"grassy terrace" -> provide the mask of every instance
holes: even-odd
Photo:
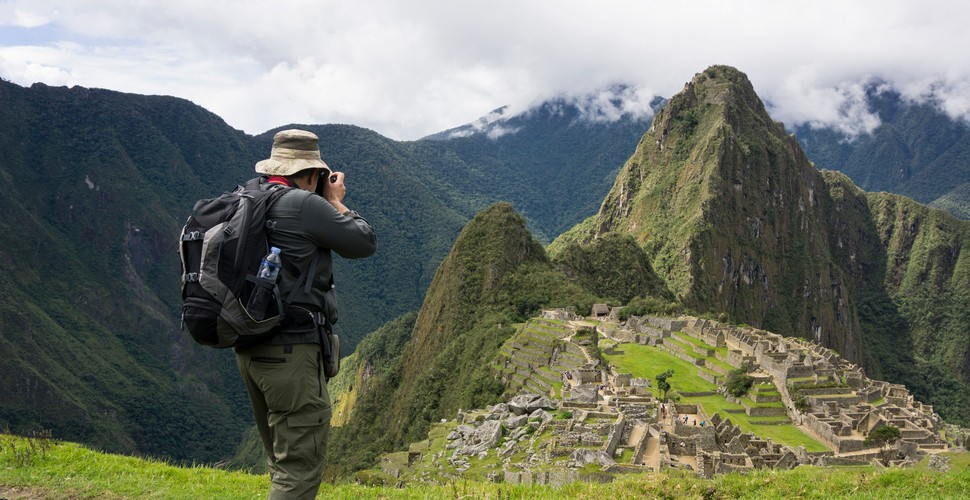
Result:
[[[685,333],[680,332],[676,332],[681,339],[694,345],[701,349],[707,350],[711,350],[721,354],[722,356],[726,356],[728,350],[727,347],[716,347],[706,343],[703,341]]]
[[[621,344],[616,348],[624,354],[604,355],[608,362],[621,372],[648,379],[655,385],[655,377],[668,369],[673,369],[674,375],[670,380],[675,390],[685,392],[700,392],[717,390],[715,385],[697,376],[697,366],[658,349],[653,347],[636,344]],[[660,396],[652,386],[655,395]]]
[[[748,397],[743,397],[739,398],[749,407],[754,408],[782,408],[784,407],[783,403],[779,402],[756,402]]]
[[[674,369],[674,375],[670,380],[675,392],[699,392],[716,390],[716,386],[697,375],[698,367],[680,359],[657,348],[636,344],[620,344],[615,347],[624,354],[605,355],[606,359],[621,372],[648,379],[655,384],[655,376],[669,369]],[[774,422],[788,422],[788,417],[750,417],[743,412],[744,407],[729,402],[719,395],[696,397],[683,397],[681,401],[701,404],[708,415],[713,415],[716,411],[724,418],[729,418],[745,432],[751,432],[763,438],[770,437],[773,441],[794,447],[803,446],[810,452],[830,451],[828,447],[807,435],[793,425],[774,424]],[[753,406],[780,406],[781,403],[752,403]],[[760,425],[753,422],[773,422],[770,425]],[[660,396],[653,385],[651,389],[657,397]],[[729,409],[742,413],[728,413]]]
[[[665,342],[672,340],[684,349],[691,356],[697,358],[702,358],[708,366],[715,365],[728,372],[736,368],[713,356],[707,357],[704,353],[711,351],[725,358],[728,350],[727,347],[716,347],[706,343],[701,340],[681,332],[677,332],[677,338],[666,339]]]
[[[695,359],[707,359],[707,357],[703,354],[694,350],[693,346],[688,343],[684,342],[672,337],[664,339],[664,344],[671,344],[676,346],[680,348],[686,355],[691,357]]]

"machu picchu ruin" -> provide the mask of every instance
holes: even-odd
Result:
[[[480,409],[460,410],[454,419],[435,424],[425,441],[411,444],[409,451],[387,454],[381,459],[380,472],[395,481],[444,481],[462,477],[521,484],[559,484],[577,480],[604,481],[619,475],[682,468],[708,478],[716,474],[753,469],[788,469],[802,465],[860,465],[903,466],[916,463],[923,456],[947,451],[950,446],[941,435],[943,422],[930,405],[919,402],[902,385],[869,379],[860,367],[841,358],[836,352],[803,339],[786,337],[755,328],[689,316],[671,317],[632,316],[620,321],[618,308],[599,303],[586,318],[564,309],[550,309],[522,324],[491,362],[492,373],[506,386],[506,401]],[[898,439],[891,443],[866,438],[886,425],[898,429]],[[728,380],[743,375],[750,381],[741,394],[727,390]],[[661,390],[660,379],[670,384],[670,391]]]

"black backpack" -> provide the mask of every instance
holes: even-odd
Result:
[[[271,309],[262,321],[255,320],[245,308],[257,282],[256,277],[262,258],[269,252],[268,233],[272,228],[272,222],[265,219],[270,206],[291,188],[277,184],[266,190],[260,190],[258,177],[216,198],[198,200],[181,233],[179,246],[182,268],[181,288],[183,301],[182,322],[197,343],[218,348],[243,347],[265,340],[274,334],[282,320],[283,308],[278,287],[274,288]]]

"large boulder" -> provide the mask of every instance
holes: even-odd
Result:
[[[549,413],[542,409],[538,409],[529,414],[529,420],[531,421],[536,420],[542,423],[548,422],[550,420],[554,417]]]
[[[528,422],[529,416],[524,414],[523,415],[513,416],[508,417],[506,421],[506,427],[510,430],[514,430],[524,425]]]
[[[471,455],[480,453],[496,446],[501,438],[502,434],[501,422],[497,420],[487,420],[464,439],[465,446],[460,453],[466,455]]]
[[[534,400],[539,398],[541,396],[534,394],[522,394],[512,398],[507,405],[508,410],[515,415],[523,415],[531,412],[531,410],[527,411],[529,404]]]
[[[531,413],[537,410],[554,410],[558,408],[558,403],[545,396],[541,396],[531,401],[530,401],[526,408],[526,412]]]
[[[598,395],[596,386],[590,385],[581,385],[570,389],[570,396],[568,400],[573,402],[588,403],[594,403],[598,400]]]
[[[567,462],[570,466],[579,468],[587,464],[594,463],[599,465],[604,468],[614,464],[616,462],[604,452],[590,449],[578,448],[570,454],[568,462]]]

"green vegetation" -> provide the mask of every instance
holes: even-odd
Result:
[[[747,374],[751,367],[746,365],[733,370],[728,373],[726,383],[726,387],[729,394],[735,397],[741,397],[747,394],[754,384],[754,378]]]
[[[951,470],[970,470],[970,453],[966,452],[943,452],[941,455],[947,458],[950,463]],[[925,456],[915,467],[926,472],[930,456]]]
[[[657,381],[657,389],[661,392],[660,401],[665,402],[667,401],[668,392],[671,390],[672,386],[668,379],[673,378],[674,372],[672,369],[669,369],[664,372],[655,376],[655,380]]]
[[[664,316],[675,316],[683,312],[683,308],[679,304],[663,299],[655,297],[635,297],[622,307],[619,313],[619,319],[624,322],[631,316],[661,315]]]
[[[929,206],[935,208],[945,210],[957,217],[966,220],[970,220],[970,182],[965,182],[930,203]]]
[[[900,429],[891,425],[885,425],[875,429],[868,434],[865,440],[865,444],[875,444],[879,446],[883,446],[890,445],[898,440],[901,435]]]
[[[496,401],[505,389],[490,370],[491,362],[503,344],[515,331],[511,325],[522,322],[547,306],[572,306],[592,303],[592,297],[552,268],[542,247],[525,228],[525,221],[507,204],[498,204],[481,212],[463,229],[450,253],[438,270],[415,322],[413,332],[400,357],[382,374],[370,377],[366,391],[358,394],[353,412],[343,426],[332,432],[332,473],[341,475],[372,466],[380,454],[423,439],[432,423],[444,418],[453,418],[459,408],[481,408]],[[541,336],[531,337],[542,342]]]
[[[745,474],[720,475],[709,481],[687,471],[669,471],[653,474],[624,476],[609,484],[575,483],[557,487],[532,485],[521,486],[468,480],[445,480],[440,484],[410,484],[402,488],[365,486],[353,484],[323,484],[320,497],[343,499],[430,498],[631,498],[673,497],[722,499],[747,498],[962,498],[970,487],[970,473],[966,454],[946,453],[951,460],[951,471],[947,473],[930,472],[924,467],[905,469],[878,469],[871,467],[834,468],[800,467],[789,471],[758,470]],[[269,487],[269,477],[199,467],[183,468],[156,461],[98,453],[72,443],[56,443],[42,456],[25,465],[15,463],[10,453],[11,445],[23,445],[22,439],[2,435],[0,444],[0,493],[14,492],[40,498],[202,498],[249,499],[265,495]]]
[[[607,302],[627,304],[632,298],[650,295],[669,299],[671,296],[663,282],[654,272],[647,256],[631,236],[615,234],[599,238],[585,246],[576,244],[567,246],[555,256],[554,264],[568,276],[575,277],[581,285],[598,296],[607,298]]]

